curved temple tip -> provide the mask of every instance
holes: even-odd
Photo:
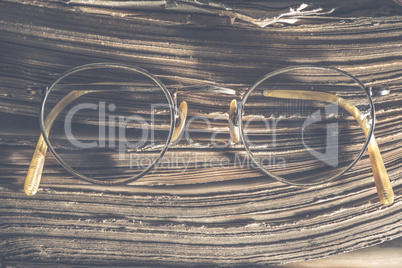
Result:
[[[388,177],[387,173],[383,173],[383,174],[378,175],[378,177],[375,176],[375,182],[377,190],[378,195],[381,202],[383,204],[386,206],[389,206],[393,204],[394,200],[394,194],[392,186]]]
[[[392,197],[391,197],[387,199],[381,199],[381,201],[384,205],[389,206],[393,204],[394,200],[394,196],[392,193]]]
[[[378,195],[380,200],[384,205],[388,206],[393,204],[394,200],[394,194],[391,183],[386,170],[377,142],[373,134],[368,147],[368,151],[373,172],[374,179]]]
[[[186,120],[187,116],[188,106],[186,101],[182,101],[180,104],[179,109],[179,119],[175,126],[173,134],[171,141],[172,142],[176,141],[179,137],[183,130]]]
[[[389,206],[393,204],[394,200],[394,195],[392,187],[389,184],[389,186],[385,191],[384,187],[382,191],[379,191],[377,190],[381,203],[387,206]]]
[[[323,101],[330,103],[335,103],[350,113],[357,120],[363,131],[366,138],[369,134],[371,125],[366,118],[362,114],[355,106],[344,99],[335,95],[329,93],[297,90],[264,90],[263,95],[267,97],[297,99],[303,99]],[[393,204],[394,200],[394,193],[377,143],[373,134],[369,143],[368,150],[374,178],[379,198],[382,204],[389,206]]]
[[[46,156],[47,150],[47,146],[42,136],[43,135],[41,135],[38,142],[27,174],[24,186],[24,190],[27,195],[31,196],[35,195],[39,187]]]

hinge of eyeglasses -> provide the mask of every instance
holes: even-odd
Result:
[[[178,90],[174,89],[176,90],[173,90],[171,95],[173,99],[174,106],[175,110],[174,108],[174,114],[175,112],[174,116],[176,120],[179,118],[180,114],[179,108],[177,104],[177,96]]]
[[[378,87],[368,87],[367,89],[371,97],[384,96],[389,95],[390,93],[390,88],[386,86],[380,86]]]
[[[48,88],[47,86],[43,86],[35,84],[29,84],[25,86],[26,91],[30,94],[33,95],[37,93],[38,92],[43,95],[47,93]]]

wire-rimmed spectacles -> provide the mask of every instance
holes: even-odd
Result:
[[[60,75],[44,92],[40,113],[41,134],[25,182],[26,195],[36,195],[41,178],[48,148],[60,164],[74,176],[92,183],[106,185],[123,184],[137,180],[156,168],[171,145],[179,140],[185,129],[189,106],[186,100],[178,102],[180,93],[213,93],[219,97],[225,95],[231,97],[238,94],[235,90],[219,87],[211,87],[203,92],[196,86],[176,88],[171,92],[155,75],[141,68],[117,63],[96,63],[76,67]],[[392,205],[394,197],[391,185],[374,134],[375,109],[369,91],[358,79],[343,71],[334,68],[314,66],[297,66],[277,70],[262,77],[246,90],[244,94],[231,100],[227,114],[231,144],[241,143],[244,147],[248,158],[269,177],[290,185],[307,186],[322,184],[337,179],[353,167],[367,149],[369,154],[378,195],[383,204]],[[107,178],[119,168],[118,159],[141,153],[138,162],[148,159],[144,165],[136,164],[133,172],[123,173],[112,180]],[[89,173],[86,166],[81,166],[84,160],[78,156],[92,149],[89,158],[93,157],[94,166]],[[105,173],[98,158],[115,165]],[[284,160],[287,167],[272,164],[272,157]],[[106,152],[111,150],[113,144],[118,158],[110,158]],[[94,143],[88,133],[96,133],[101,139]],[[349,139],[361,146],[347,146],[344,139]]]

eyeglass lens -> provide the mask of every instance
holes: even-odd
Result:
[[[171,125],[171,119],[170,106],[167,98],[160,86],[147,76],[132,69],[106,65],[93,68],[87,68],[68,75],[53,85],[44,105],[45,118],[60,101],[73,92],[80,92],[79,96],[60,112],[52,126],[48,135],[50,143],[60,159],[72,169],[86,177],[102,182],[124,181],[134,177],[151,166],[159,158],[162,151],[167,142]]]
[[[260,83],[249,96],[245,104],[242,126],[246,145],[255,159],[267,173],[283,179],[287,182],[294,184],[319,184],[334,178],[350,167],[361,155],[367,140],[355,116],[361,117],[368,122],[370,113],[370,101],[365,91],[360,84],[350,77],[342,73],[329,69],[289,69],[289,70],[270,77]]]

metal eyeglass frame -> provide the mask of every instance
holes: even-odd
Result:
[[[341,70],[329,67],[313,66],[296,66],[276,70],[262,77],[251,86],[240,99],[233,99],[230,104],[229,115],[230,137],[234,143],[242,142],[248,154],[254,163],[268,176],[286,184],[304,187],[326,183],[340,177],[345,173],[360,159],[367,148],[369,153],[374,178],[380,201],[385,205],[392,205],[394,198],[393,190],[374,135],[375,112],[370,90],[364,86],[362,82],[348,73]],[[27,195],[35,195],[39,187],[47,151],[49,149],[61,165],[74,176],[95,184],[108,185],[124,184],[138,179],[144,176],[154,168],[162,158],[171,144],[179,137],[184,128],[186,120],[188,107],[186,102],[182,101],[178,108],[177,101],[177,92],[185,90],[185,88],[175,91],[171,94],[164,84],[155,76],[142,68],[116,63],[95,63],[76,67],[60,75],[44,92],[39,118],[41,131],[41,135],[37,144],[26,178],[24,189]],[[151,165],[133,178],[114,181],[102,181],[93,179],[77,172],[61,159],[51,144],[48,135],[55,119],[65,107],[76,99],[85,94],[97,91],[97,90],[72,90],[52,108],[45,120],[45,104],[49,95],[58,83],[66,77],[77,72],[95,68],[121,68],[133,71],[150,78],[163,92],[169,104],[171,124],[167,140],[158,157]],[[333,94],[321,92],[297,90],[264,90],[263,95],[267,97],[293,99],[313,100],[336,104],[350,113],[358,122],[366,137],[366,141],[358,156],[341,172],[336,175],[318,183],[302,184],[293,183],[268,171],[255,157],[251,151],[245,139],[243,125],[243,118],[245,103],[252,92],[264,81],[274,76],[293,70],[322,70],[333,71],[346,76],[358,84],[365,93],[369,101],[370,107],[370,121],[351,103]],[[217,93],[236,95],[236,91],[230,89],[218,88],[213,91]]]

